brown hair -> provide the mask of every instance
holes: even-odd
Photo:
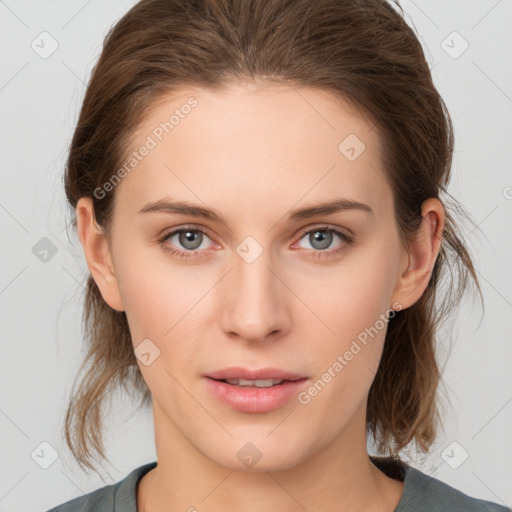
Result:
[[[437,391],[440,377],[435,348],[439,324],[459,301],[471,277],[482,297],[477,277],[463,238],[447,206],[448,202],[464,212],[446,191],[450,176],[454,138],[450,115],[435,87],[419,40],[404,19],[401,5],[375,0],[142,0],[130,9],[107,34],[100,57],[90,79],[70,148],[65,177],[65,193],[73,210],[81,197],[92,197],[95,218],[108,238],[112,217],[114,192],[98,200],[93,191],[108,181],[123,162],[129,148],[130,138],[144,117],[163,95],[186,84],[219,88],[233,81],[263,78],[291,85],[308,86],[329,91],[348,101],[375,123],[383,142],[385,172],[394,194],[395,218],[403,244],[413,238],[421,223],[421,204],[428,198],[445,196],[446,219],[442,245],[426,291],[414,305],[397,313],[389,322],[381,362],[370,390],[367,407],[367,428],[377,442],[378,452],[395,456],[413,440],[426,453],[435,438],[439,415]],[[96,452],[104,458],[102,435],[102,405],[115,388],[130,383],[146,405],[152,398],[137,365],[125,313],[115,311],[105,303],[93,278],[88,276],[83,319],[87,353],[80,371],[87,369],[77,391],[73,390],[64,425],[67,444],[80,465],[95,469],[90,460]],[[437,297],[442,280],[447,289],[441,300]]]

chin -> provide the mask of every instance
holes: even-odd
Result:
[[[303,452],[305,446],[288,446],[283,450],[283,446],[276,446],[272,443],[267,441],[256,442],[246,441],[239,441],[231,440],[232,448],[227,446],[221,452],[215,453],[202,452],[204,455],[214,462],[229,469],[234,471],[259,473],[271,471],[284,471],[294,467],[301,462],[305,456]]]

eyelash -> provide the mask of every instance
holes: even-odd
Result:
[[[316,250],[312,249],[308,250],[314,258],[328,258],[333,257],[340,253],[344,250],[345,245],[350,245],[354,242],[354,238],[336,229],[324,225],[307,229],[301,232],[299,236],[299,240],[303,238],[307,234],[318,231],[324,231],[332,233],[339,236],[344,243],[338,249],[324,250]],[[166,243],[168,239],[178,233],[190,231],[202,233],[209,238],[206,232],[198,228],[191,226],[185,226],[168,233],[158,240],[163,249],[175,256],[183,258],[195,257],[197,252],[204,252],[207,250],[180,250],[172,248]]]

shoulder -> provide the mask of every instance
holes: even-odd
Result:
[[[123,479],[116,483],[105,486],[61,504],[47,511],[48,512],[137,512],[136,503],[136,487],[139,480],[148,472],[156,466],[157,462],[151,462],[135,469]]]
[[[511,509],[493,502],[471,497],[439,480],[424,473],[410,466],[407,466],[404,490],[403,495],[395,512],[438,512],[449,510],[453,512],[511,512]]]
[[[114,495],[118,484],[108,485],[87,494],[74,498],[53,508],[46,512],[108,512],[114,511]]]

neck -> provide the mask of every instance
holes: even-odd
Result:
[[[328,443],[300,461],[287,466],[268,467],[264,470],[238,470],[219,464],[194,447],[183,434],[167,418],[154,400],[153,407],[158,465],[141,480],[137,493],[138,512],[162,512],[166,510],[181,510],[193,512],[197,510],[217,511],[242,510],[246,512],[265,512],[278,509],[284,512],[294,512],[298,510],[394,512],[403,490],[403,483],[388,477],[370,462],[366,447],[366,437],[357,434],[367,432],[360,423],[365,417],[365,408],[355,417],[359,422],[354,421]]]

